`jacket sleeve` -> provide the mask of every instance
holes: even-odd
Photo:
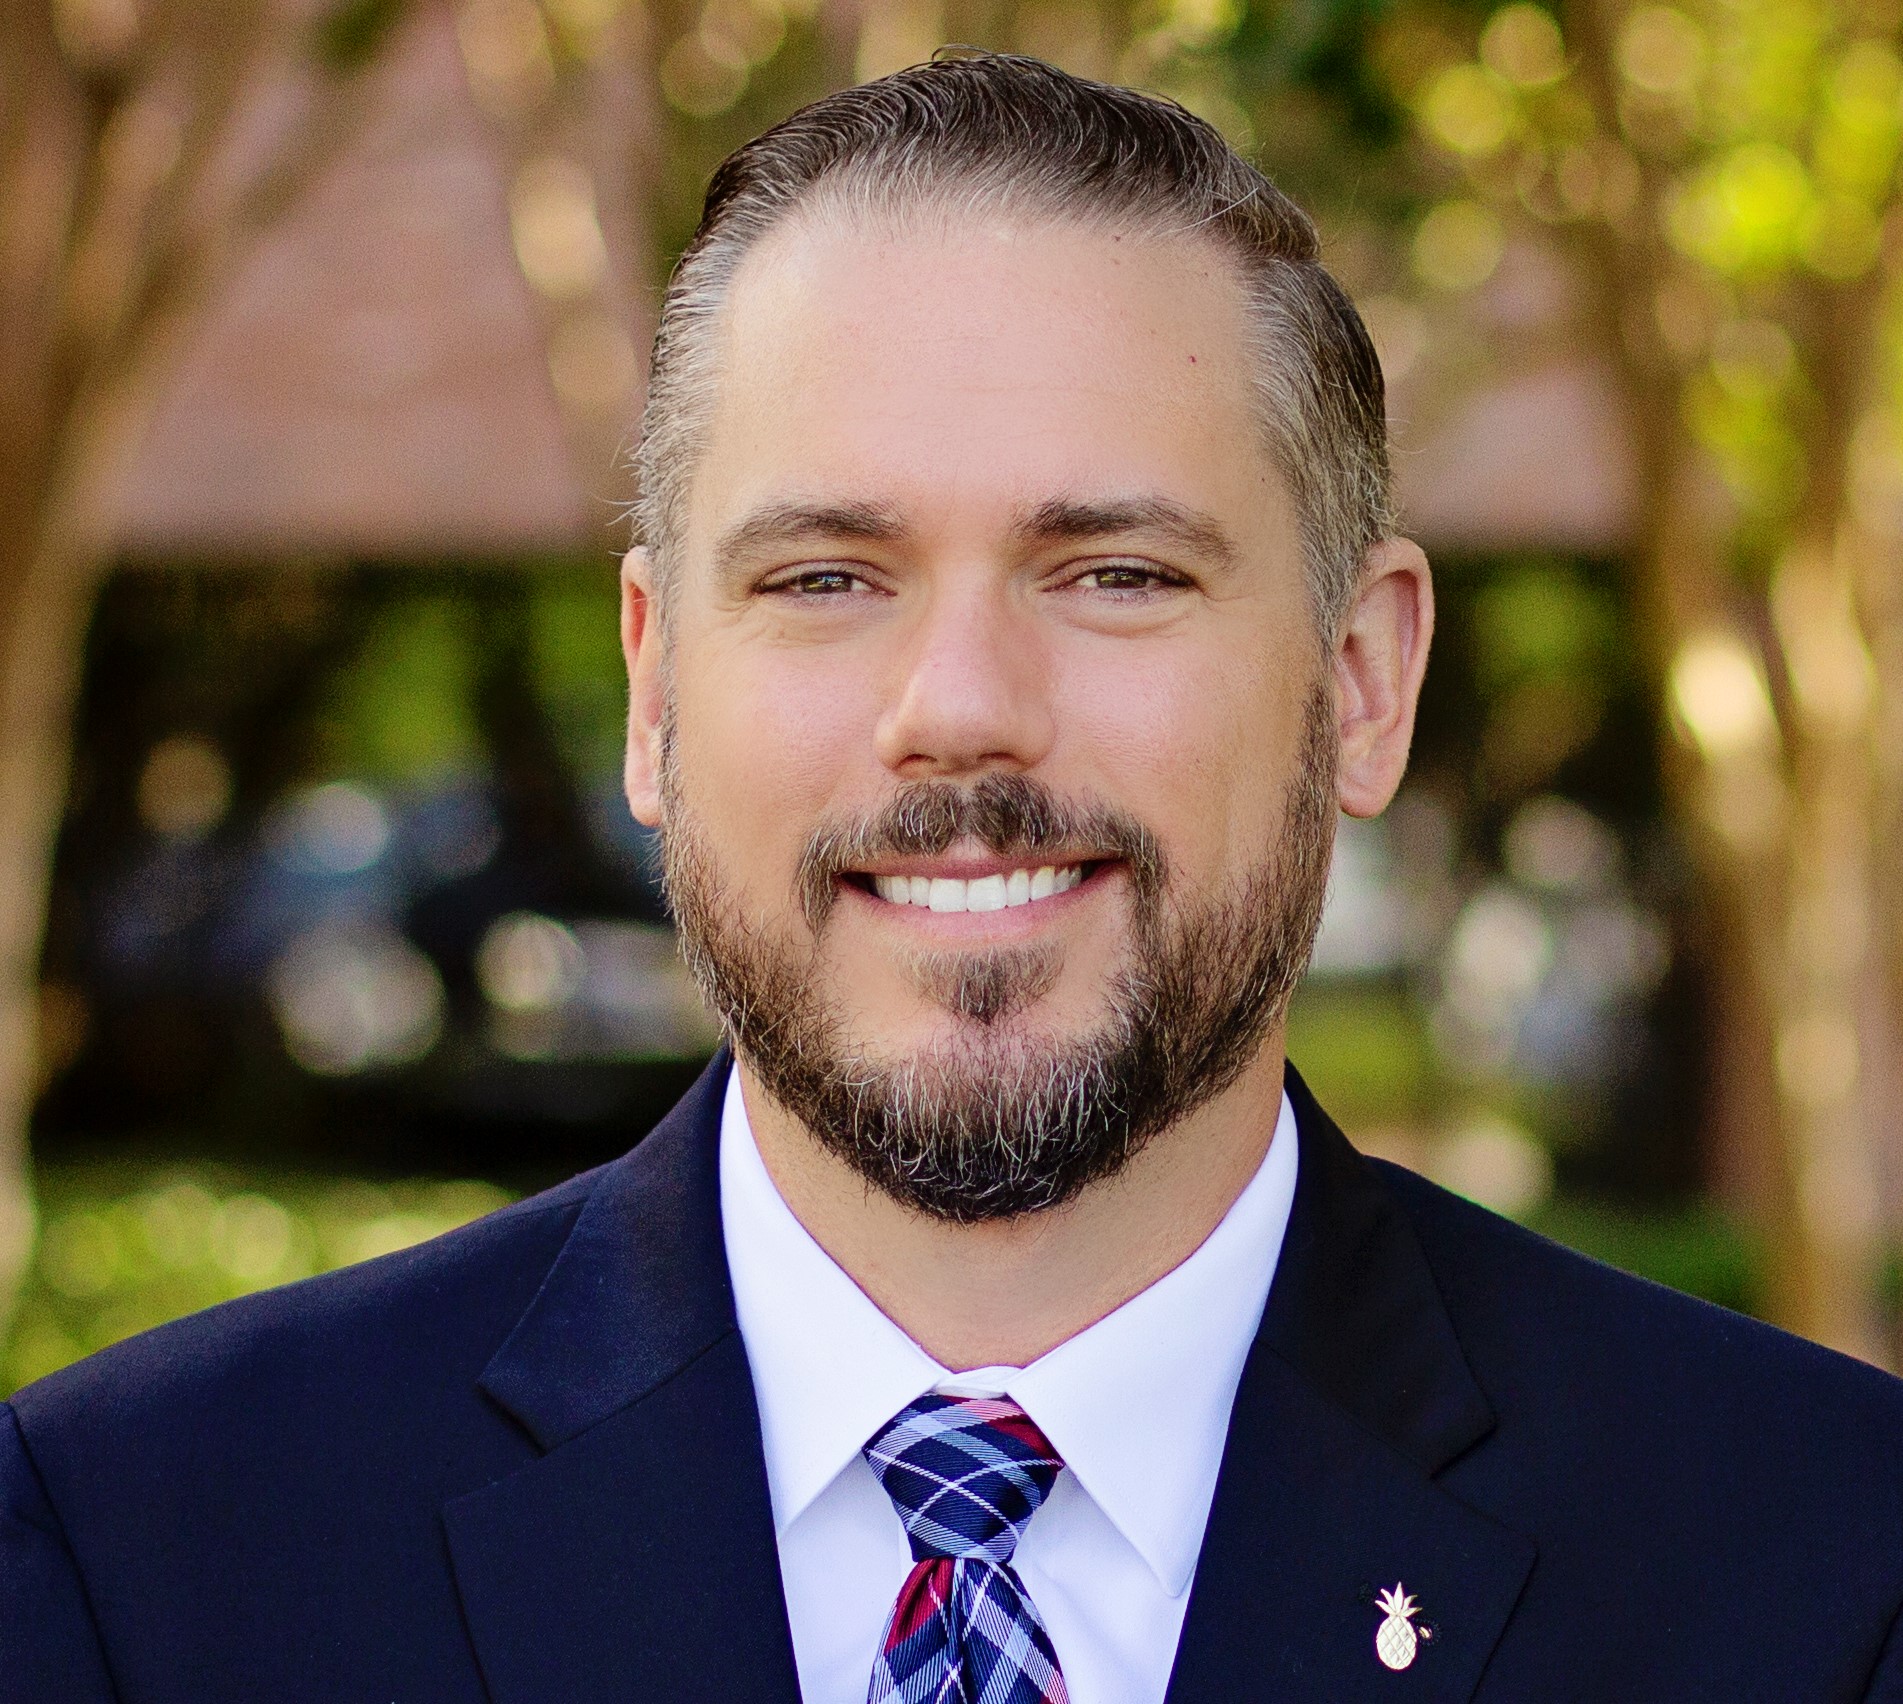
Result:
[[[75,1559],[27,1449],[12,1407],[0,1402],[0,1704],[112,1704],[116,1696]]]

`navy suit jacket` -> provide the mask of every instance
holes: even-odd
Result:
[[[0,1699],[9,1704],[571,1704],[798,1699],[754,1398],[723,1256],[715,1159],[724,1056],[656,1131],[623,1159],[415,1250],[219,1308],[127,1342],[24,1390],[0,1414]],[[1290,1072],[1302,1150],[1292,1220],[1258,1338],[1245,1368],[1169,1694],[1171,1704],[1349,1704],[1356,1700],[1778,1704],[1903,1698],[1903,1384],[1791,1337],[1583,1260],[1350,1147]],[[1399,1583],[1416,1598],[1431,1635],[1404,1672],[1376,1660],[1374,1589]]]

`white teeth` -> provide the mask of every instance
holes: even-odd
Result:
[[[966,909],[972,912],[989,912],[1005,909],[1007,902],[1007,881],[1003,875],[995,874],[968,882],[966,890]]]
[[[938,912],[964,912],[985,913],[1025,905],[1075,888],[1084,877],[1081,864],[1061,867],[1043,866],[1031,872],[1024,869],[968,880],[898,875],[874,875],[872,884],[879,897],[892,904],[916,906]]]

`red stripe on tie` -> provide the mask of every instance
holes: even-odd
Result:
[[[944,1610],[951,1594],[954,1564],[950,1559],[936,1558],[916,1562],[899,1593],[883,1648],[889,1653],[897,1649]]]
[[[1011,1413],[989,1420],[990,1429],[1009,1436],[1040,1457],[1054,1458],[1055,1452],[1041,1431],[1023,1411],[1014,1407]]]

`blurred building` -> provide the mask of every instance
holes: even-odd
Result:
[[[631,252],[638,213],[595,188],[580,150],[525,153],[519,135],[477,103],[468,58],[483,45],[459,39],[456,13],[442,5],[417,6],[368,73],[361,123],[234,269],[177,358],[112,502],[111,530],[127,560],[256,563],[317,559],[418,560],[605,549],[620,482],[611,457],[636,405],[645,261]]]

